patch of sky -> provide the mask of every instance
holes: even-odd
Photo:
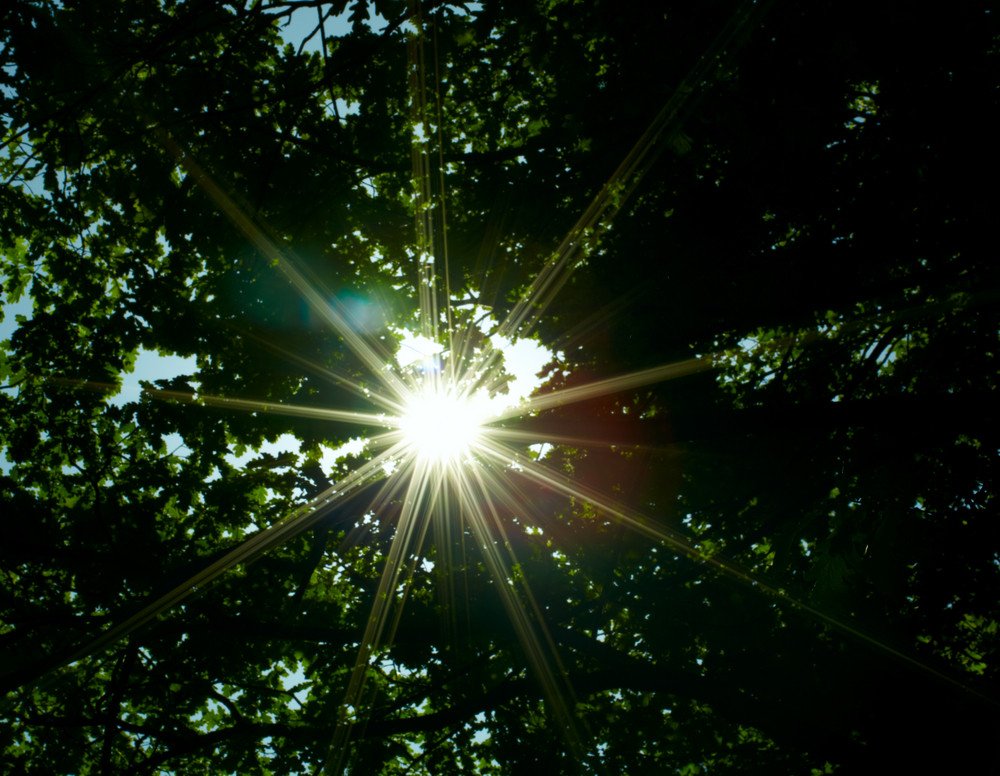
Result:
[[[512,341],[494,334],[490,339],[491,344],[503,354],[504,366],[513,378],[507,385],[507,395],[500,397],[499,403],[509,406],[514,405],[528,398],[534,390],[540,386],[542,381],[538,375],[544,366],[552,360],[552,353],[535,340],[527,339]],[[403,331],[395,331],[400,338],[400,346],[395,358],[403,369],[412,368],[420,362],[429,365],[437,365],[447,352],[445,346],[421,335]],[[490,320],[483,320],[479,326],[485,333],[494,323]]]
[[[2,321],[0,321],[0,342],[8,341],[21,323],[30,320],[33,314],[33,304],[31,296],[31,280],[26,283],[24,291],[18,300],[14,302],[9,302],[8,297],[4,293],[2,309]]]
[[[544,366],[552,360],[552,353],[535,340],[525,339],[510,341],[495,335],[491,339],[492,344],[503,352],[506,367],[515,379],[508,384],[508,397],[518,401],[526,398],[541,385],[542,379],[538,376]]]
[[[181,376],[192,375],[197,372],[196,360],[193,356],[183,357],[172,354],[162,354],[157,352],[139,348],[132,371],[122,375],[122,384],[117,393],[108,397],[109,404],[120,407],[129,402],[138,401],[143,393],[142,382],[154,383],[159,380],[169,381]]]
[[[332,14],[332,4],[328,6],[305,6],[294,9],[283,18],[279,25],[279,33],[283,41],[291,45],[299,52],[322,53],[322,42],[324,34],[327,39],[343,37],[352,33],[353,27],[351,20],[353,9],[349,8],[337,15]],[[388,26],[388,21],[372,9],[364,23],[372,32],[378,34]]]
[[[257,449],[248,449],[241,455],[237,456],[231,453],[225,459],[236,468],[242,468],[251,461],[265,454],[278,457],[286,453],[299,453],[299,442],[292,434],[283,434],[273,441],[265,441]]]
[[[7,98],[11,98],[15,97],[17,93],[15,89],[8,85],[0,85],[0,94]],[[1,66],[3,71],[8,77],[14,77],[16,74],[16,67],[12,64],[8,63]]]
[[[490,735],[489,728],[485,727],[479,727],[476,731],[473,737],[473,742],[478,744],[490,739]],[[474,718],[474,723],[477,725],[485,726],[488,721],[484,712],[478,712]]]
[[[536,460],[541,460],[545,458],[549,451],[554,450],[554,446],[548,443],[541,443],[529,445],[529,450],[533,452]]]
[[[284,673],[280,676],[280,680],[283,690],[289,694],[290,698],[287,705],[291,706],[294,703],[301,707],[305,704],[312,682],[306,678],[304,664],[296,662],[294,666],[294,670]],[[285,667],[290,667],[286,661]]]
[[[238,468],[242,468],[251,461],[265,454],[277,457],[287,453],[298,454],[300,450],[299,440],[291,434],[283,434],[273,441],[266,441],[255,449],[249,449],[239,456],[231,454],[226,457],[229,463]],[[361,438],[354,438],[337,448],[323,447],[322,453],[319,463],[324,474],[328,477],[335,478],[336,464],[338,460],[348,455],[359,455],[365,448],[368,441]]]
[[[132,372],[123,375],[121,388],[107,399],[111,405],[120,407],[129,402],[138,401],[143,391],[142,382],[154,383],[159,380],[169,381],[177,377],[195,375],[197,370],[195,357],[183,357],[172,354],[162,354],[140,348]],[[284,434],[273,441],[265,441],[259,448],[249,450],[239,456],[232,455],[226,456],[229,463],[239,468],[263,454],[278,456],[287,453],[297,454],[299,450],[299,441],[290,434]],[[319,464],[326,475],[332,476],[337,460],[348,454],[358,455],[365,447],[366,441],[356,437],[338,448],[324,448]],[[169,434],[164,438],[170,454],[178,454],[183,448],[183,439],[177,434]],[[197,381],[192,379],[193,386],[197,388]]]
[[[349,35],[353,32],[350,16],[353,10],[349,9],[338,15],[332,14],[332,7],[321,6],[317,7],[304,7],[296,8],[282,18],[278,26],[279,34],[285,43],[290,45],[299,53],[311,53],[322,54],[324,35],[327,41]],[[343,120],[349,115],[356,115],[360,113],[360,102],[349,101],[342,98],[337,98],[326,107],[328,115]],[[377,34],[389,24],[379,13],[370,12],[365,24],[368,28]]]

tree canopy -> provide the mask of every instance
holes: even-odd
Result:
[[[992,2],[961,1],[931,13],[909,3],[553,0],[414,1],[20,0],[2,10],[0,256],[4,316],[31,299],[0,349],[0,656],[3,758],[12,772],[67,774],[641,774],[844,773],[969,768],[998,772],[1000,557],[997,535],[999,271],[996,255],[1000,32]],[[423,384],[502,394],[515,366],[501,363],[504,343],[528,338],[552,354],[534,397],[490,420],[461,452],[432,461],[406,440],[403,404]],[[140,350],[193,358],[193,371],[115,399]],[[404,330],[438,341],[441,354],[405,368],[394,357]],[[298,448],[276,456],[264,446],[288,434]],[[439,417],[459,412],[453,392]]]

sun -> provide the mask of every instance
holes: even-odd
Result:
[[[488,416],[485,397],[477,393],[467,394],[455,388],[437,384],[433,381],[416,392],[407,401],[400,425],[404,443],[416,458],[430,464],[460,463],[469,453],[474,444],[482,438],[485,422]]]

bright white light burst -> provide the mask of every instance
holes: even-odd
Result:
[[[441,385],[433,385],[434,381],[410,397],[400,425],[404,441],[417,457],[427,463],[443,464],[460,462],[481,437],[489,414],[489,399],[479,393],[465,394]]]

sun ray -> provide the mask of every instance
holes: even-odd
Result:
[[[575,700],[554,644],[526,579],[522,576],[515,580],[508,570],[520,567],[491,495],[491,490],[478,467],[470,467],[471,477],[459,480],[459,498],[464,500],[465,513],[469,516],[469,523],[503,606],[546,698],[550,705],[558,726],[574,746],[580,742],[576,724],[567,702]],[[516,592],[519,587],[528,601],[531,617]]]
[[[1000,707],[1000,703],[981,693],[958,680],[941,672],[917,658],[868,633],[862,626],[848,619],[835,616],[790,595],[779,586],[768,582],[754,575],[740,564],[718,553],[707,554],[700,550],[694,540],[647,517],[553,470],[524,457],[513,450],[507,450],[517,462],[522,474],[545,486],[570,497],[580,499],[615,518],[623,525],[633,531],[652,540],[663,542],[690,560],[708,565],[720,572],[813,617],[823,623],[847,635],[857,639],[936,678]],[[483,446],[482,452],[498,461],[509,460],[493,449]]]
[[[379,392],[368,389],[356,381],[336,371],[320,365],[288,349],[276,345],[266,338],[244,328],[230,325],[235,330],[243,337],[252,338],[284,360],[302,367],[327,380],[330,384],[347,389],[359,397],[390,412],[400,414],[402,407],[400,403],[384,396]]]
[[[469,603],[465,540],[465,517],[461,502],[452,499],[449,489],[445,488],[442,493],[441,510],[444,519],[436,519],[432,521],[434,548],[434,567],[436,592],[445,640],[457,647],[468,640],[459,637],[458,609],[463,606],[468,623]],[[459,596],[456,591],[456,572],[461,574],[465,592],[465,596]],[[456,540],[459,545],[459,558],[454,557]]]
[[[508,428],[490,428],[489,435],[491,439],[525,445],[547,444],[552,445],[564,445],[573,447],[626,449],[641,446],[646,449],[647,445],[620,439],[599,438],[584,436],[571,436],[563,434],[551,433],[544,430],[530,431]]]
[[[523,408],[516,408],[500,413],[497,420],[502,420],[532,411],[542,410],[591,399],[673,379],[689,375],[713,367],[712,359],[700,357],[651,368],[611,378],[589,382],[583,385],[569,388],[559,389],[530,397]]]
[[[402,399],[406,394],[405,386],[397,375],[387,368],[392,356],[378,342],[368,342],[359,333],[363,328],[355,323],[351,314],[333,295],[320,293],[321,284],[314,278],[310,281],[291,259],[290,254],[282,250],[265,233],[200,166],[190,153],[185,151],[162,126],[157,124],[152,129],[159,141],[214,202],[217,206],[269,262],[280,269],[312,311],[324,320],[371,372],[396,399]]]
[[[442,109],[442,84],[439,68],[437,22],[433,26],[433,39],[435,94],[437,129],[439,204],[441,219],[443,273],[445,284],[445,294],[446,328],[450,352],[455,353],[454,336],[454,329],[448,248],[447,201],[445,182],[445,175]],[[456,361],[449,361],[452,379],[455,378],[454,370]]]
[[[422,537],[426,527],[419,527],[421,519],[426,523],[427,511],[421,508],[429,488],[430,462],[418,458],[409,464],[406,492],[401,513],[387,554],[371,611],[367,619],[347,688],[336,728],[330,745],[327,759],[339,771],[348,748],[352,728],[365,723],[371,704],[361,704],[367,681],[367,672],[373,652],[383,644],[382,636],[392,608],[397,602],[395,593],[405,560],[413,550],[413,537],[416,532]]]
[[[423,40],[424,32],[420,0],[409,0],[407,9],[416,30],[407,36],[407,56],[408,90],[410,98],[410,120],[413,128],[411,142],[412,180],[414,187],[414,210],[416,233],[416,257],[418,269],[418,304],[421,333],[434,341],[438,341],[439,321],[434,244],[433,196],[431,188],[429,137],[426,90],[426,72]]]
[[[371,459],[325,490],[281,521],[259,531],[167,592],[150,600],[133,614],[92,639],[67,656],[55,659],[37,679],[41,679],[62,667],[69,665],[96,653],[115,643],[204,587],[235,566],[251,562],[269,550],[283,544],[316,524],[330,510],[363,485],[384,476],[384,464],[400,451],[402,446],[398,445]]]
[[[738,33],[746,27],[759,24],[773,1],[744,0],[730,16],[725,24],[662,108],[565,237],[524,294],[498,328],[498,333],[510,340],[525,336],[532,331],[540,318],[585,256],[589,243],[606,230],[661,152],[667,140],[678,132],[682,121],[691,110],[692,96],[701,92],[706,84],[712,81],[711,73],[731,61],[741,47],[737,40]]]
[[[145,393],[154,398],[201,405],[209,407],[293,416],[301,418],[333,421],[367,426],[372,425],[396,430],[399,426],[398,418],[386,415],[279,403],[268,401],[215,396],[160,389],[146,389]],[[403,409],[397,406],[397,411]]]

